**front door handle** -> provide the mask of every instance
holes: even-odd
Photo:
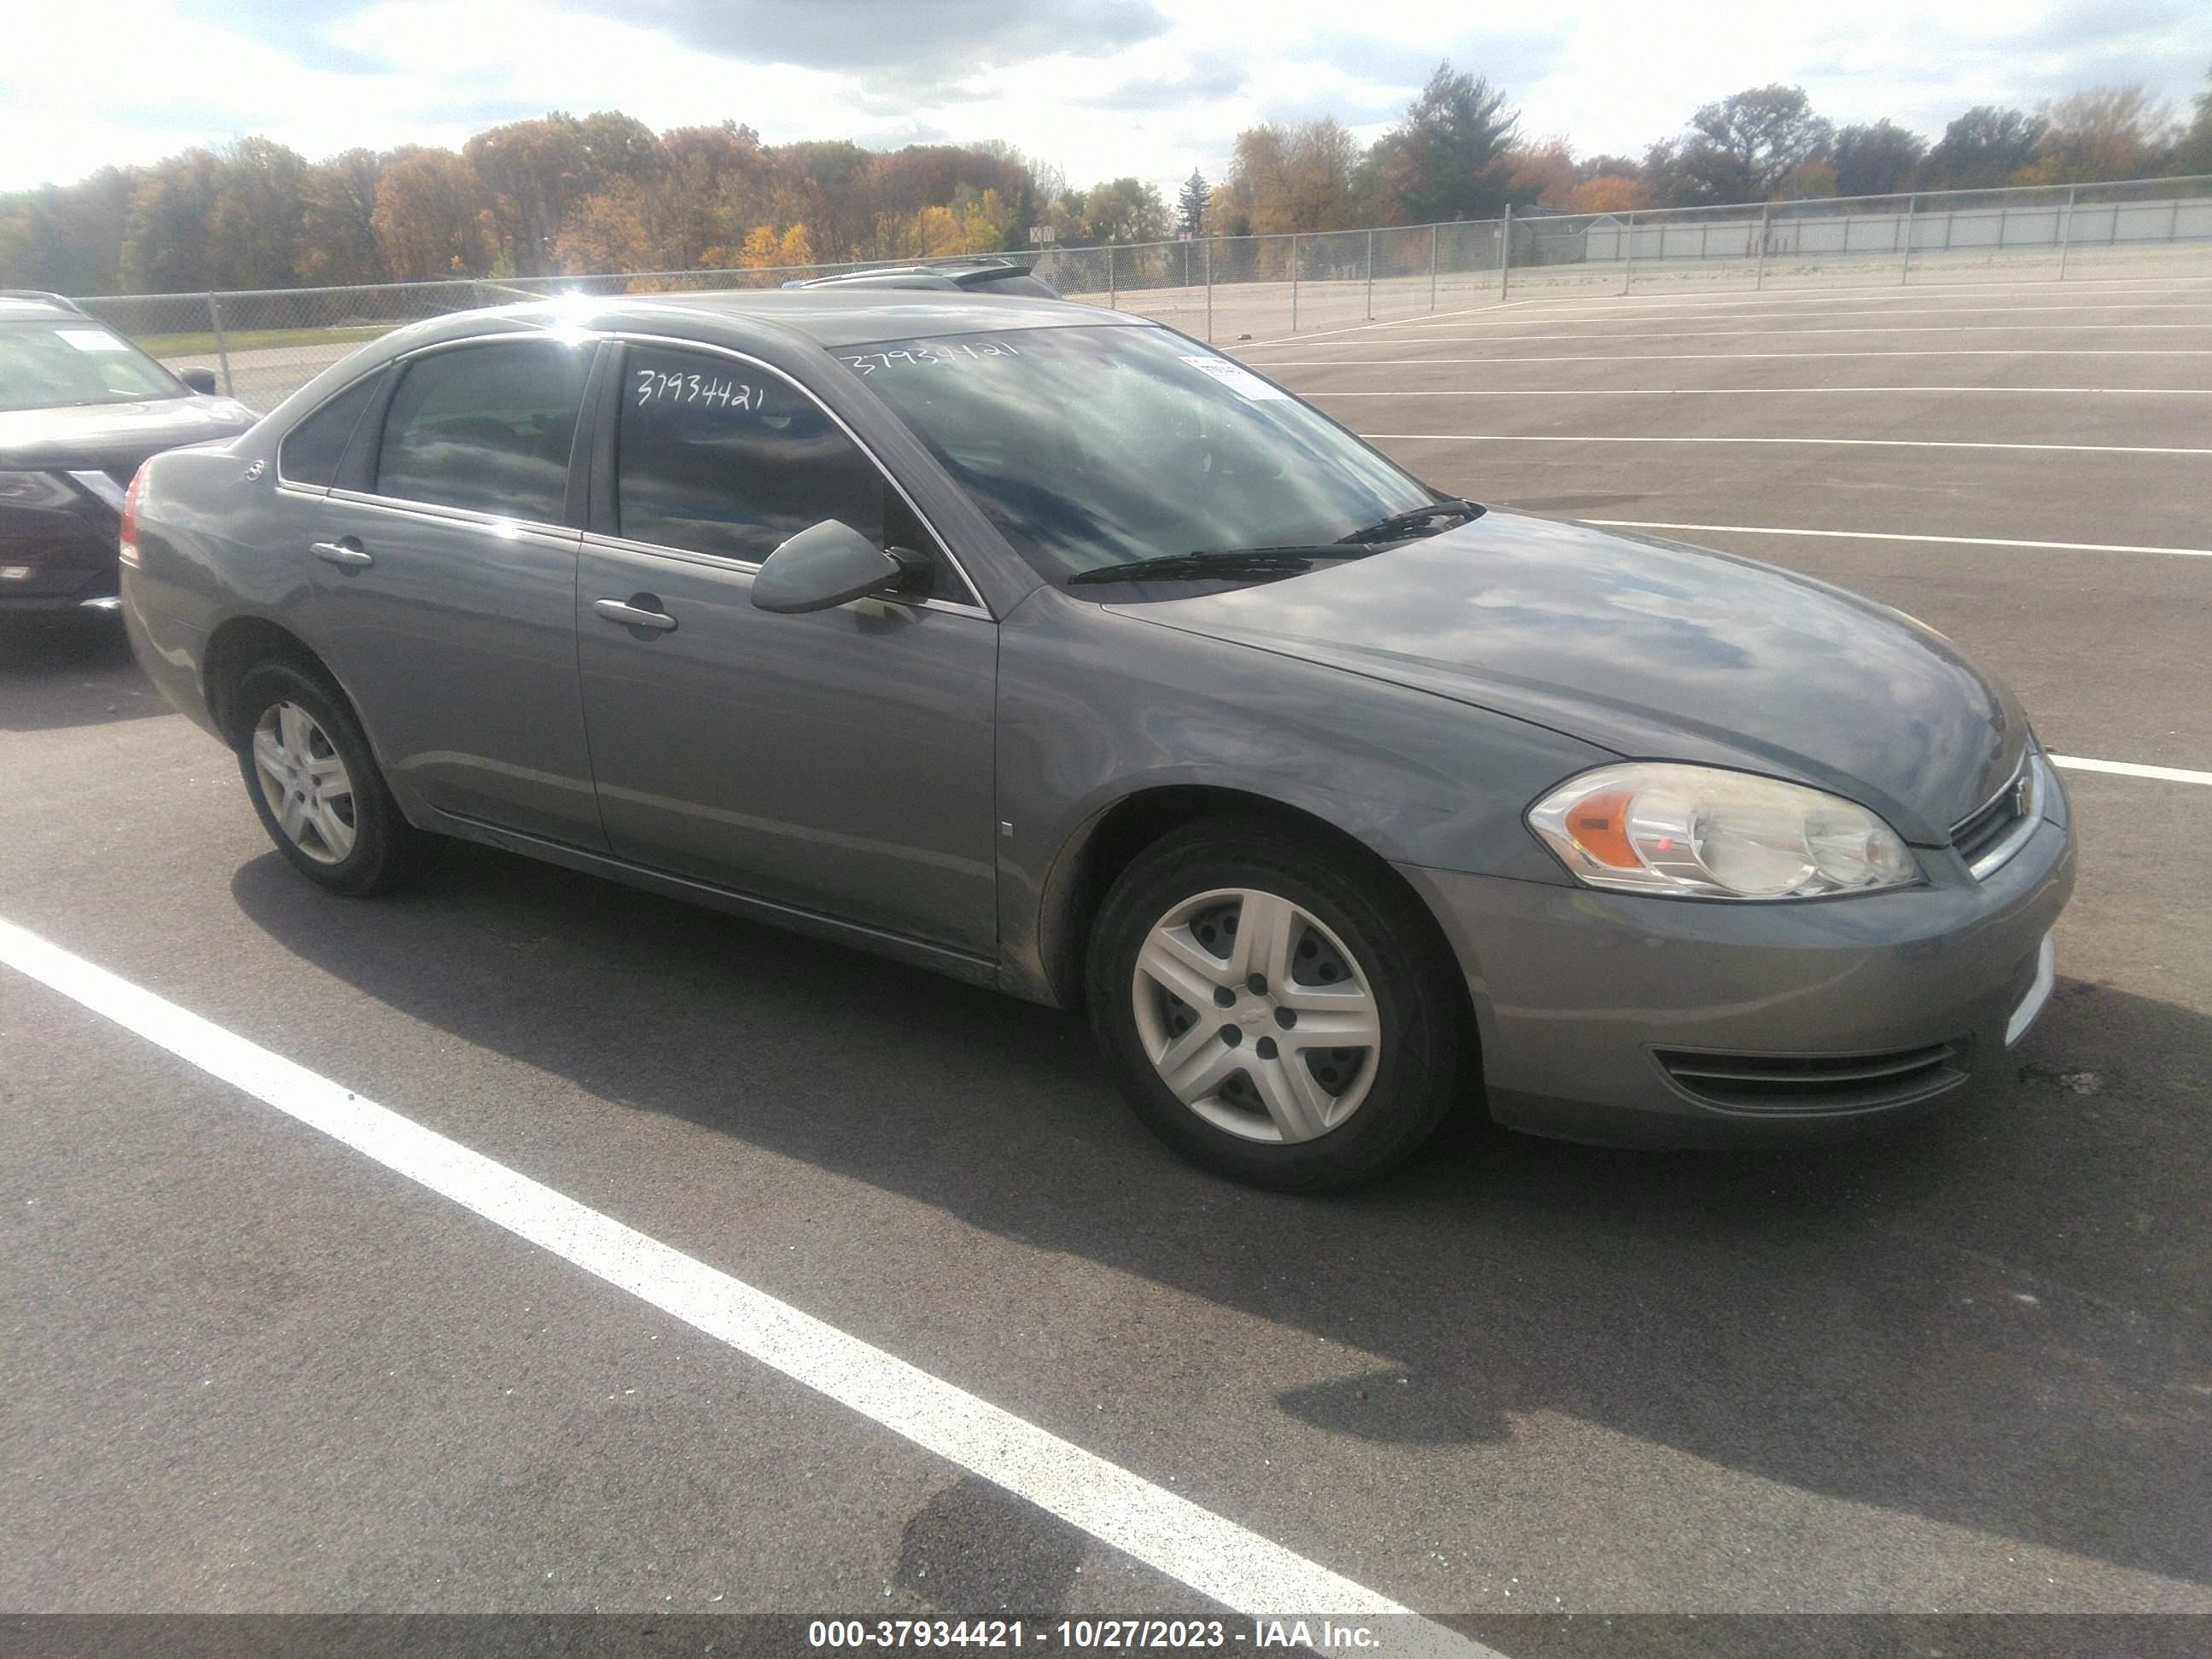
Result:
[[[662,611],[641,607],[629,602],[605,598],[593,600],[592,610],[603,619],[619,625],[664,631],[673,630],[678,625],[676,618]]]
[[[343,541],[320,541],[312,544],[309,550],[316,557],[331,564],[349,568],[362,568],[374,564],[374,557],[349,538]]]

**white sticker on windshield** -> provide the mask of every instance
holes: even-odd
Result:
[[[131,349],[125,341],[103,331],[93,330],[64,329],[57,331],[61,338],[80,351],[89,352],[126,352]]]
[[[1181,360],[1231,388],[1247,399],[1255,400],[1286,399],[1290,394],[1255,375],[1237,364],[1224,359],[1212,356],[1183,356]]]

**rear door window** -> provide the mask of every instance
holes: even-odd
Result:
[[[380,446],[375,489],[378,495],[549,524],[563,523],[568,479],[590,357],[589,348],[552,341],[528,341],[464,347],[434,353],[409,363],[392,398]]]

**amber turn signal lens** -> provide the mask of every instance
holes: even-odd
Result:
[[[1642,863],[1627,833],[1627,817],[1632,794],[1628,790],[1611,790],[1591,795],[1571,808],[1566,815],[1566,827],[1577,845],[1597,862],[1617,868],[1639,868]]]

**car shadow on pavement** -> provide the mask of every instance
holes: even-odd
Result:
[[[2212,1203],[2212,1139],[2204,1135],[2212,1019],[2097,985],[2066,981],[2042,1024],[2004,1066],[1935,1119],[1886,1138],[1791,1153],[1627,1153],[1498,1133],[1470,1112],[1406,1174],[1347,1196],[1293,1198],[1239,1188],[1187,1167],[1147,1137],[1104,1083],[1079,1021],[871,957],[484,850],[459,847],[419,891],[374,906],[327,899],[268,854],[240,870],[233,890],[248,916],[291,953],[418,1021],[629,1107],[666,1114],[939,1208],[975,1228],[1086,1259],[1255,1318],[1306,1330],[1389,1364],[1346,1382],[1285,1389],[1276,1403],[1294,1431],[1422,1447],[1510,1439],[1536,1413],[1568,1417],[1781,1484],[2200,1583],[2212,1582],[2212,1536],[2203,1525],[2212,1401],[2205,1212]]]
[[[0,731],[27,732],[80,727],[173,713],[135,664],[121,620],[112,615],[71,616],[52,618],[0,618]]]

